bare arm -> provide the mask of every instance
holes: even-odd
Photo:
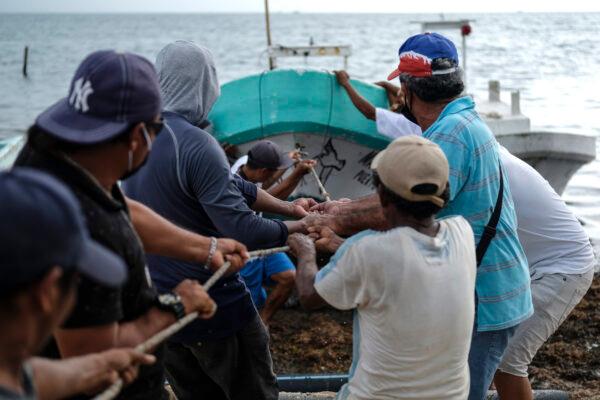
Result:
[[[70,357],[97,352],[117,347],[134,347],[169,325],[175,322],[175,314],[153,307],[137,319],[127,322],[119,323],[115,322],[103,325],[69,329],[59,329],[55,331],[54,335],[62,357]],[[202,319],[210,318],[216,310],[216,305],[199,283],[191,280],[183,280],[174,290],[181,298],[186,314],[197,311]]]
[[[285,216],[295,218],[302,218],[307,215],[307,211],[300,206],[297,205],[292,202],[281,200],[273,196],[266,191],[259,188],[257,194],[257,198],[255,202],[252,206],[252,210],[259,212],[266,212]]]
[[[268,179],[262,183],[262,188],[268,191],[284,174],[287,170],[278,170]],[[297,162],[301,161],[301,155],[302,153],[298,150],[293,150],[288,153],[288,156]],[[281,198],[281,197],[273,195],[276,197]],[[288,198],[287,197],[282,199]]]
[[[160,255],[198,264],[204,264],[208,256],[211,240],[207,237],[182,229],[161,216],[146,206],[134,200],[126,199],[131,214],[132,222],[136,231],[140,237],[147,253]],[[217,243],[217,250],[212,259],[211,267],[213,271],[219,268],[226,259],[232,263],[230,273],[236,272],[242,268],[248,257],[246,246],[238,242],[230,239],[219,239]]]
[[[260,313],[261,318],[267,326],[273,316],[283,305],[289,297],[293,289],[295,280],[295,270],[290,270],[272,275],[270,278],[277,283],[275,287],[271,292],[267,298],[264,306]]]
[[[287,170],[283,169],[277,171],[267,180],[262,183],[262,188],[265,190],[270,191],[269,189],[281,178],[286,171]]]
[[[376,111],[374,106],[367,100],[358,93],[351,84],[349,80],[349,76],[346,71],[334,71],[338,82],[346,91],[355,107],[367,118],[374,121],[376,118]]]
[[[384,216],[377,193],[362,198],[348,202],[335,201],[322,203],[311,208],[311,211],[316,211],[323,214],[311,214],[306,219],[307,226],[326,226],[330,228],[339,235],[348,236],[366,229],[384,230],[389,229],[388,223]]]
[[[299,233],[307,233],[307,227],[306,218],[298,221],[283,221],[286,226],[288,230],[288,234]]]
[[[133,347],[141,343],[146,339],[176,321],[173,314],[153,308],[141,317],[135,320],[123,323],[113,323],[99,326],[69,329],[58,329],[54,334],[57,343],[62,357],[70,357],[97,352],[116,347]]]
[[[114,349],[99,353],[59,360],[51,360],[37,357],[30,360],[33,372],[33,376],[38,397],[41,400],[50,400],[61,399],[84,393],[94,393],[113,383],[119,376],[128,384],[137,377],[138,365],[147,365],[155,362],[155,356],[140,353],[130,349]]]
[[[285,178],[282,182],[268,189],[268,192],[273,196],[280,199],[284,200],[288,198],[295,189],[302,179],[306,174],[310,173],[310,169],[316,165],[316,161],[312,160],[302,160],[297,163],[294,169],[289,176]]]
[[[327,304],[314,288],[315,277],[318,271],[316,260],[316,253],[314,245],[307,236],[299,234],[293,234],[288,239],[288,244],[297,259],[296,286],[301,304],[305,309],[312,310],[320,308]]]

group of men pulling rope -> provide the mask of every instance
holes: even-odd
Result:
[[[335,71],[337,80],[363,115],[376,121],[379,132],[394,140],[371,161],[375,194],[360,199],[332,201],[317,174],[315,161],[301,159],[298,151],[286,155],[273,142],[261,141],[232,166],[210,131],[209,112],[220,93],[213,57],[207,49],[186,41],[173,42],[160,51],[154,64],[135,54],[100,50],[86,57],[73,76],[68,95],[43,112],[28,131],[27,142],[11,171],[0,174],[0,293],[0,320],[4,330],[0,342],[0,399],[81,398],[166,399],[165,377],[178,399],[277,399],[279,393],[269,348],[267,323],[295,286],[301,304],[308,310],[328,305],[343,310],[354,309],[354,355],[349,380],[338,393],[339,399],[484,399],[493,380],[501,399],[531,399],[527,368],[536,352],[579,302],[591,284],[594,258],[588,237],[564,203],[537,172],[500,147],[466,95],[454,43],[437,33],[410,36],[399,49],[399,66],[387,77],[402,84],[380,83],[388,93],[393,111],[375,108],[354,89],[345,71]],[[325,203],[308,198],[286,200],[307,174],[314,176]],[[316,251],[333,253],[329,263],[319,271]],[[262,212],[289,217],[286,221],[264,218]],[[268,297],[262,286],[276,284]]]

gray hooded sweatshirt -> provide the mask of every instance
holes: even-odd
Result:
[[[209,51],[189,42],[178,41],[165,47],[157,56],[157,68],[163,97],[165,126],[154,143],[146,165],[123,185],[128,196],[145,204],[172,222],[188,230],[207,236],[234,238],[252,249],[279,246],[287,242],[288,228],[280,221],[264,219],[256,215],[248,206],[256,200],[256,186],[232,175],[224,152],[216,140],[197,125],[206,123],[206,118],[219,93],[214,63]],[[228,337],[243,326],[256,314],[248,293],[238,274],[220,280],[211,290],[211,295],[218,305],[217,315],[209,320],[199,320],[176,336],[175,340],[192,343],[203,339]],[[182,279],[190,278],[205,282],[211,274],[198,265],[160,256],[148,255],[148,264],[154,282],[160,292],[172,290]]]
[[[186,118],[191,124],[199,126],[206,121],[209,112],[220,94],[220,90],[214,60],[211,51],[188,41],[176,41],[163,48],[159,53],[156,60],[156,67],[159,80],[164,107],[164,111],[174,112]]]

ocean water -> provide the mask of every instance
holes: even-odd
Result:
[[[160,49],[173,40],[188,39],[209,47],[216,57],[220,80],[224,82],[264,70],[267,66],[264,18],[261,14],[183,14],[20,15],[0,14],[0,137],[24,131],[42,110],[66,94],[71,77],[82,58],[92,50],[112,48],[136,52],[153,60]],[[503,90],[521,90],[521,106],[523,113],[530,117],[534,128],[600,136],[600,14],[518,14],[445,15],[445,19],[472,18],[473,33],[468,37],[467,83],[469,92],[480,98],[487,97],[487,82],[492,79],[500,80]],[[348,68],[352,77],[372,81],[383,80],[397,63],[397,49],[405,38],[420,31],[418,21],[439,19],[439,15],[351,14],[271,14],[273,43],[284,45],[307,45],[311,39],[317,44],[351,44],[353,52]],[[585,225],[591,237],[600,243],[600,164],[596,161],[585,166],[574,176],[563,195]],[[343,67],[341,58],[279,60],[279,67],[302,66],[331,69]],[[23,48],[29,46],[29,78],[21,77]],[[460,32],[448,31],[446,35],[460,44]],[[502,99],[510,101],[507,91]]]

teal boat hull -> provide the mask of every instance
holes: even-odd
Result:
[[[377,132],[375,123],[358,112],[343,89],[337,83],[334,75],[330,72],[313,70],[281,69],[242,78],[223,85],[221,95],[208,116],[213,125],[213,136],[222,143],[237,145],[241,154],[245,154],[254,143],[262,139],[272,140],[288,151],[299,148],[318,161],[317,172],[324,185],[333,198],[353,198],[372,193],[370,162],[377,152],[386,147],[390,140]],[[358,81],[352,81],[355,88],[368,100],[377,107],[388,108],[386,92],[378,86]],[[312,176],[306,176],[293,195],[321,197]]]

